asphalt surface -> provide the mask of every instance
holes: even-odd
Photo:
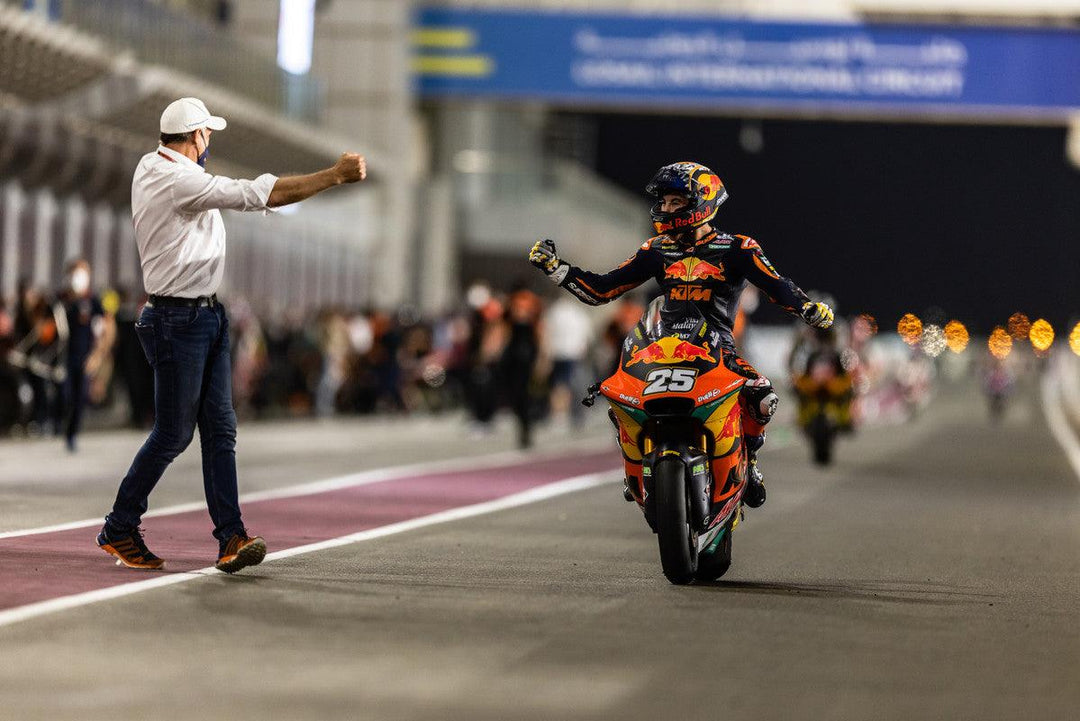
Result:
[[[673,587],[662,577],[654,539],[632,505],[622,502],[619,482],[508,510],[266,563],[234,577],[216,575],[0,627],[0,718],[5,719],[562,719],[750,718],[763,719],[1070,719],[1080,705],[1080,482],[1048,432],[1032,390],[1017,398],[1001,425],[991,424],[974,385],[946,388],[921,416],[905,426],[867,429],[841,444],[834,468],[814,469],[801,443],[777,444],[763,455],[770,500],[735,530],[733,568],[715,585]],[[472,439],[460,422],[427,426],[419,444],[410,421],[391,428],[353,423],[291,429],[297,439],[275,442],[282,429],[241,429],[241,474],[245,487],[276,487],[393,462],[412,462],[510,447],[509,428],[483,440]],[[120,435],[88,443],[81,471],[38,447],[2,446],[0,531],[92,517],[106,508],[135,439]],[[197,456],[189,452],[159,489],[172,502],[199,500]],[[541,437],[545,452],[573,454],[606,434],[601,422],[586,432],[549,431]],[[17,469],[6,462],[12,452],[23,459]]]

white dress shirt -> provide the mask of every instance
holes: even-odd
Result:
[[[219,289],[223,278],[226,234],[219,208],[245,211],[268,210],[267,203],[278,176],[265,173],[253,180],[239,180],[210,174],[187,157],[167,147],[159,146],[157,150],[142,157],[134,174],[132,189],[132,212],[135,236],[142,266],[145,291],[150,294],[189,298],[211,295]]]

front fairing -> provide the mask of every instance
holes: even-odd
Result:
[[[666,300],[662,296],[651,303],[640,321],[624,340],[619,370],[601,383],[601,393],[610,400],[631,409],[646,410],[646,403],[670,399],[685,399],[682,403],[691,409],[717,400],[740,387],[744,379],[728,371],[722,364],[721,334],[711,328],[699,309],[693,303]]]

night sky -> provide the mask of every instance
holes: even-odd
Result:
[[[764,144],[757,154],[741,149],[739,134],[743,119],[601,114],[586,116],[595,133],[597,171],[638,194],[659,165],[678,160],[698,160],[719,174],[731,194],[717,218],[718,229],[755,236],[777,268],[806,290],[819,289],[834,294],[844,315],[868,311],[889,327],[907,310],[921,315],[934,306],[979,332],[987,332],[1017,310],[1050,320],[1057,329],[1080,315],[1080,294],[1075,283],[1080,267],[1080,172],[1066,161],[1064,128],[760,120]]]

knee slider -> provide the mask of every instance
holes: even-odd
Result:
[[[762,424],[767,423],[775,413],[779,400],[770,381],[763,376],[746,382],[744,389],[747,401],[746,406],[748,411],[755,420]]]

